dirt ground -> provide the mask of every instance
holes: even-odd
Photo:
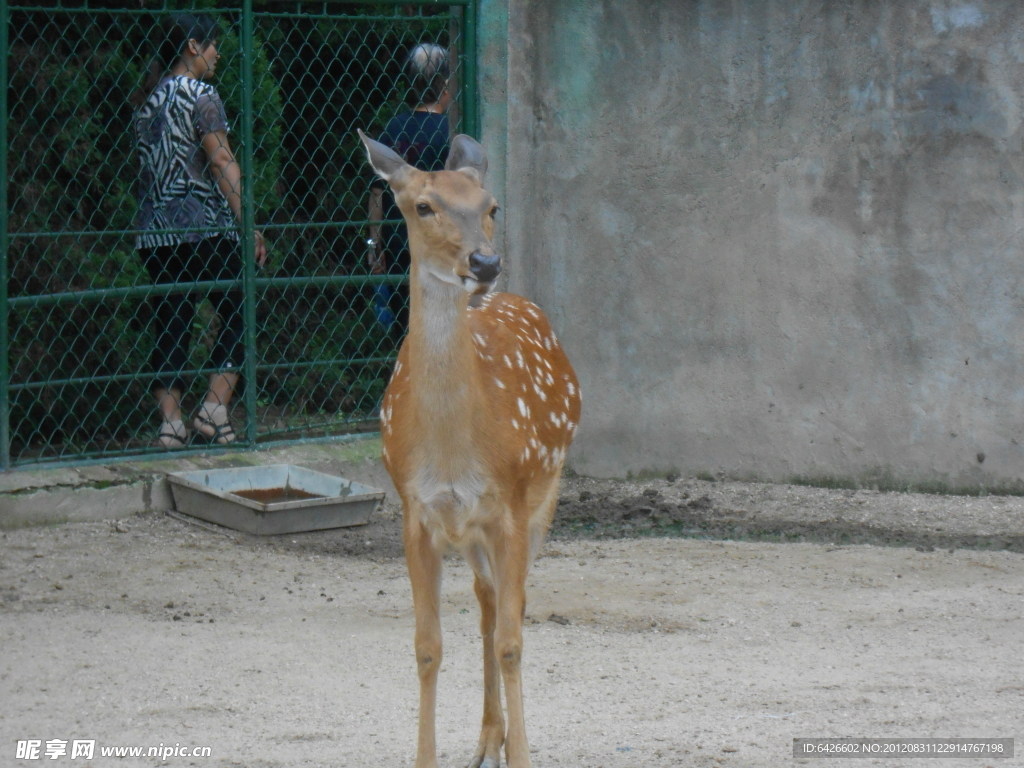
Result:
[[[1015,760],[941,759],[939,766],[1024,766],[1024,537],[1024,499],[884,494],[756,484],[652,481],[636,483],[568,478],[552,538],[531,572],[524,658],[527,720],[534,765],[582,767],[848,765],[845,760],[793,760],[793,737],[1015,737]],[[0,539],[0,765],[171,765],[273,767],[412,766],[417,698],[410,595],[400,548],[398,510],[390,502],[363,528],[266,538],[204,528],[158,513],[113,521],[7,531]],[[476,743],[482,697],[478,616],[468,567],[454,556],[446,564],[443,612],[445,655],[440,682],[438,741],[442,766],[464,766]],[[16,741],[96,739],[98,746],[209,745],[211,758],[16,760]],[[879,760],[867,764],[922,765],[918,760]]]

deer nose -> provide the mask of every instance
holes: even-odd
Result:
[[[488,256],[475,252],[469,256],[469,268],[476,280],[482,283],[489,283],[494,281],[501,271],[500,263],[502,258],[498,255],[492,255]]]

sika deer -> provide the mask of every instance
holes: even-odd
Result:
[[[482,185],[488,163],[482,147],[465,134],[453,139],[445,171],[429,173],[416,170],[390,149],[359,132],[374,170],[389,183],[408,226],[411,260],[409,329],[381,406],[383,460],[403,501],[405,550],[413,594],[416,623],[415,648],[421,684],[416,768],[436,768],[435,715],[437,677],[442,656],[439,608],[443,551],[451,545],[461,552],[475,571],[474,587],[481,609],[484,667],[484,703],[481,736],[469,768],[498,768],[503,741],[509,768],[531,766],[524,719],[520,665],[527,571],[546,534],[555,511],[562,465],[580,419],[581,395],[575,373],[539,307],[519,296],[489,293],[501,269],[491,241],[497,205]],[[500,698],[503,679],[508,713],[507,737]]]

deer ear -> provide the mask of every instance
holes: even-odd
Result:
[[[383,144],[372,139],[365,135],[360,128],[356,130],[367,152],[369,161],[377,175],[393,186],[401,183],[406,171],[410,167],[401,156]]]
[[[463,134],[458,134],[451,142],[445,169],[451,171],[472,172],[482,184],[486,173],[488,164],[487,157],[482,146],[470,136]]]

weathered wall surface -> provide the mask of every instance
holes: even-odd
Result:
[[[510,286],[546,307],[580,374],[585,394],[583,423],[570,461],[580,472],[602,475],[671,468],[767,478],[888,477],[907,482],[1008,484],[1024,477],[1024,237],[1024,160],[1021,125],[1024,102],[1024,4],[1017,2],[726,0],[513,0],[489,5],[507,15],[507,147],[500,147]],[[484,112],[499,114],[493,97]]]

